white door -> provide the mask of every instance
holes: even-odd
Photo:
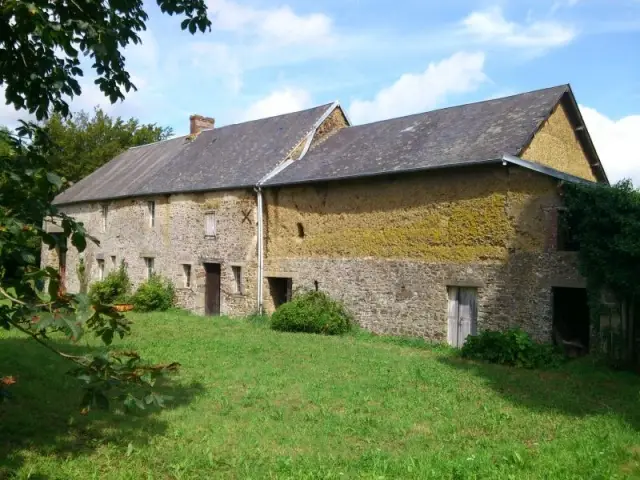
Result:
[[[448,341],[450,345],[459,348],[463,345],[468,335],[475,335],[477,332],[477,310],[476,305],[477,289],[469,287],[448,287],[449,300],[448,305]]]

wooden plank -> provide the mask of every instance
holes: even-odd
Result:
[[[448,287],[448,294],[449,298],[448,303],[448,342],[450,346],[458,346],[458,314],[459,310],[458,297],[458,287]]]
[[[220,315],[220,289],[221,271],[220,264],[213,264],[207,263],[205,266],[206,273],[205,288],[205,314],[208,315],[215,316]]]
[[[477,289],[473,288],[459,288],[459,316],[458,347],[462,347],[468,335],[475,335],[477,330],[476,307],[476,303]]]

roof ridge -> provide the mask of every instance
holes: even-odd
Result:
[[[304,112],[320,108],[332,106],[336,102],[318,105],[304,109],[286,113],[277,115],[250,120],[230,124],[219,126],[212,128],[202,129],[199,133],[215,130],[219,130],[234,126],[276,118]],[[126,150],[131,150],[147,146],[187,137],[191,134],[185,134],[145,144],[130,147]]]
[[[289,115],[310,111],[315,109],[326,108],[332,105],[333,101],[329,103],[316,105],[315,106],[303,109],[271,116],[254,119],[229,124],[214,128],[217,130],[233,126],[266,120],[282,117],[285,117]]]
[[[413,117],[423,115],[428,113],[432,113],[474,105],[488,103],[522,96],[546,91],[556,89],[564,88],[563,94],[570,90],[570,84],[561,84],[555,86],[538,89],[500,97],[470,102],[448,106],[401,116],[397,117],[392,117],[387,119],[356,125],[352,128],[362,127],[381,123],[389,121]]]

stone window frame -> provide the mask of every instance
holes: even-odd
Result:
[[[553,221],[553,237],[555,250],[559,252],[579,252],[579,246],[576,241],[572,238],[571,234],[566,227],[564,232],[561,223],[565,220],[568,209],[563,206],[555,207],[554,212],[552,217]]]
[[[181,270],[182,282],[182,286],[177,288],[185,290],[191,290],[194,285],[194,278],[193,274],[194,270],[194,264],[191,262],[184,262],[180,264],[182,268]],[[188,267],[188,272],[187,270],[185,267]]]
[[[143,256],[144,264],[145,262],[146,278],[147,280],[150,279],[155,272],[155,257],[151,256]]]
[[[232,295],[237,296],[245,296],[245,264],[241,262],[230,262],[229,265],[231,267],[233,283],[233,290]],[[236,270],[238,273],[238,277],[236,277]]]
[[[108,223],[109,204],[107,203],[101,203],[100,205],[101,219],[101,232],[105,233],[107,231]]]
[[[208,210],[204,212],[204,237],[208,239],[215,239],[217,236],[217,212],[214,210]],[[213,219],[212,233],[209,233],[208,228],[209,226],[207,218],[211,216]]]
[[[147,227],[153,229],[156,223],[156,204],[155,200],[147,200],[146,205],[147,206],[146,211]]]
[[[97,268],[97,280],[102,282],[105,278],[105,262],[104,258],[96,258]]]

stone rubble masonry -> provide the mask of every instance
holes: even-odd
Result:
[[[446,338],[447,287],[458,285],[478,287],[478,326],[480,330],[520,326],[542,341],[551,339],[551,287],[556,286],[585,286],[577,270],[575,253],[555,252],[549,243],[550,213],[561,204],[554,179],[519,168],[499,166],[403,176],[266,190],[266,246],[264,292],[266,311],[274,311],[267,277],[292,277],[294,290],[319,288],[344,301],[362,326],[378,333],[416,335],[443,342]],[[144,257],[153,257],[156,271],[170,278],[176,286],[179,306],[204,314],[205,262],[221,263],[221,313],[233,316],[248,315],[256,310],[257,251],[255,195],[249,190],[155,197],[155,227],[149,227],[147,202],[153,198],[124,199],[109,202],[107,232],[101,232],[101,203],[65,206],[64,211],[84,223],[90,233],[100,239],[100,246],[90,244],[84,256],[91,280],[97,279],[97,258],[103,258],[108,271],[113,268],[110,257],[116,256],[115,268],[124,259],[135,287],[147,278]],[[67,254],[67,285],[70,291],[78,291],[77,252],[72,247]],[[216,238],[205,238],[204,217],[209,212],[216,213]],[[241,266],[243,294],[236,294],[232,266]],[[183,264],[192,265],[192,288],[184,288]],[[57,264],[54,252],[47,252],[43,257],[48,264]],[[304,225],[305,237],[300,239],[297,223]]]
[[[576,253],[556,251],[556,211],[563,206],[555,179],[516,166],[483,166],[265,189],[265,259],[264,300],[267,311],[274,310],[267,277],[292,278],[293,290],[318,288],[344,301],[362,326],[378,333],[416,335],[439,341],[447,340],[447,286],[469,286],[478,288],[478,329],[483,330],[520,326],[542,342],[551,340],[552,287],[584,287],[584,279],[578,274]],[[109,200],[106,232],[102,230],[101,202],[62,206],[63,211],[84,223],[89,233],[100,240],[100,246],[90,244],[84,254],[88,273],[93,282],[97,277],[97,259],[104,259],[107,273],[124,260],[135,288],[146,279],[145,257],[153,257],[156,271],[175,282],[179,306],[204,314],[205,263],[221,263],[221,313],[238,317],[252,313],[257,309],[257,213],[255,192],[249,189]],[[584,154],[578,145],[563,107],[558,107],[524,152],[524,157],[585,178],[593,178]],[[341,110],[334,111],[316,132],[311,148],[347,124]],[[68,249],[66,287],[71,291],[78,291],[78,251]],[[216,237],[205,238],[205,214],[216,214]],[[232,266],[242,267],[242,294],[236,294]],[[184,288],[183,264],[191,264],[192,286]],[[43,263],[57,267],[57,254],[43,250]],[[155,225],[149,226],[147,201],[155,201]]]
[[[521,158],[536,162],[561,171],[592,181],[596,181],[591,167],[567,114],[565,107],[560,103],[541,127],[530,143],[521,154]]]
[[[176,287],[178,304],[197,313],[204,313],[205,263],[221,263],[221,312],[230,315],[248,315],[256,310],[256,214],[255,197],[251,190],[229,191],[117,200],[108,202],[107,229],[102,233],[101,203],[70,205],[63,207],[64,212],[85,223],[88,232],[100,241],[99,247],[90,241],[84,255],[91,282],[97,280],[97,258],[105,259],[106,274],[124,260],[135,289],[147,276],[145,257],[153,257],[155,271],[172,280]],[[79,285],[77,274],[78,252],[70,247],[67,256],[67,270],[66,285],[70,292],[78,291]],[[207,212],[214,212],[216,219],[216,237],[205,238],[204,217]],[[243,290],[241,294],[236,294],[232,266],[241,266]],[[155,226],[149,227],[147,201],[155,201]],[[189,289],[185,287],[183,264],[191,264],[192,285]],[[52,252],[45,252],[43,259],[48,265],[57,265],[57,256]],[[111,262],[111,256],[117,257],[115,266]]]
[[[215,123],[215,119],[210,117],[205,117],[201,115],[194,114],[190,116],[190,135],[196,135],[200,133],[200,131],[214,128]]]
[[[401,176],[338,182],[268,190],[266,197],[267,217],[266,276],[292,277],[294,290],[319,288],[344,301],[362,326],[379,333],[417,335],[436,340],[446,340],[447,286],[470,286],[478,288],[478,326],[479,330],[520,326],[539,340],[549,341],[551,337],[551,290],[553,286],[585,286],[578,272],[575,253],[557,252],[549,240],[555,227],[552,213],[563,204],[557,193],[557,180],[517,167],[487,166]],[[273,310],[272,299],[266,298],[267,310]],[[299,236],[298,223],[304,228],[304,238]]]

